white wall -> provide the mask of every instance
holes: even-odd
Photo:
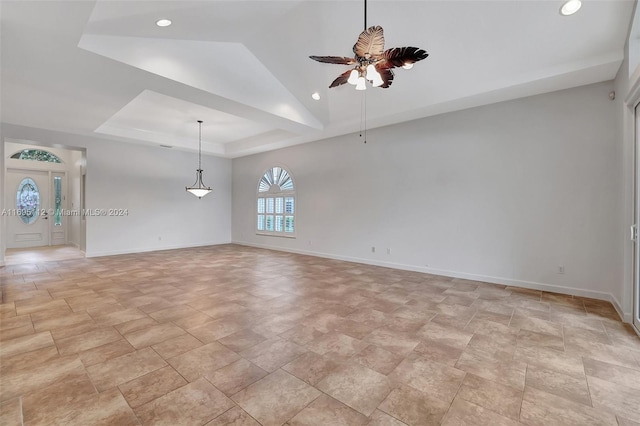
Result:
[[[231,240],[231,160],[207,156],[203,156],[204,181],[215,190],[201,201],[185,191],[185,187],[193,183],[197,166],[197,154],[168,149],[129,144],[107,139],[89,137],[4,124],[4,138],[15,140],[34,141],[38,144],[52,145],[58,144],[71,148],[86,148],[86,209],[128,209],[128,215],[117,217],[88,217],[86,221],[86,256],[94,256],[226,243]]]
[[[366,146],[355,134],[233,160],[233,240],[242,243],[448,275],[608,299],[618,295],[623,272],[621,167],[615,105],[608,96],[614,85],[608,82],[451,113],[370,131]],[[297,189],[297,239],[255,235],[255,189],[262,172],[272,165],[281,165],[292,171]],[[556,273],[559,265],[565,266],[565,274]]]

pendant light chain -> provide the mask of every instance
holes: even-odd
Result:
[[[202,129],[201,129],[203,121],[202,120],[198,120],[199,126],[199,164],[198,169],[200,170],[202,169],[201,164],[201,133]]]

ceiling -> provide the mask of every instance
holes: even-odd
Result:
[[[447,1],[369,1],[368,25],[381,25],[385,31],[386,47],[415,46],[426,50],[430,56],[410,70],[398,69],[391,88],[372,88],[360,93],[349,85],[328,89],[330,82],[350,67],[313,62],[308,55],[352,56],[351,49],[363,27],[363,1],[353,1],[242,1],[7,1],[0,2],[1,22],[2,122],[100,137],[135,143],[170,146],[184,150],[197,150],[198,129],[196,120],[203,120],[203,153],[232,158],[359,131],[362,106],[366,102],[367,128],[371,128],[500,101],[613,79],[621,63],[634,5],[633,0],[584,1],[580,12],[565,18],[558,11],[563,2],[550,0]],[[173,25],[162,29],[154,24],[160,18],[172,19]],[[311,99],[312,92],[320,93],[320,101]]]

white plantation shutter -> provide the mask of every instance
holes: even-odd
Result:
[[[293,214],[294,212],[294,198],[292,197],[286,197],[285,200],[285,213],[289,214]]]
[[[256,211],[256,229],[258,234],[293,237],[295,234],[295,188],[293,180],[288,171],[280,167],[272,167],[264,173],[260,180],[258,185]]]
[[[259,183],[259,192],[270,192],[275,184],[281,191],[293,191],[294,189],[293,181],[287,171],[278,167],[274,167],[266,171]]]
[[[285,219],[285,232],[289,233],[293,233],[294,231],[294,217],[292,216],[286,216]]]

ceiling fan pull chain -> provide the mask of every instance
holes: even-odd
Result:
[[[364,142],[366,145],[367,141],[367,98],[366,100],[367,93],[365,92],[363,93],[364,99]]]
[[[360,131],[360,135],[358,135],[362,138],[364,133],[364,142],[366,145],[367,141],[367,134],[366,113],[366,92],[363,92],[361,100],[361,114]]]
[[[364,98],[361,98],[361,107],[360,124],[360,128],[359,137],[362,138],[363,134],[363,110],[362,99]]]

